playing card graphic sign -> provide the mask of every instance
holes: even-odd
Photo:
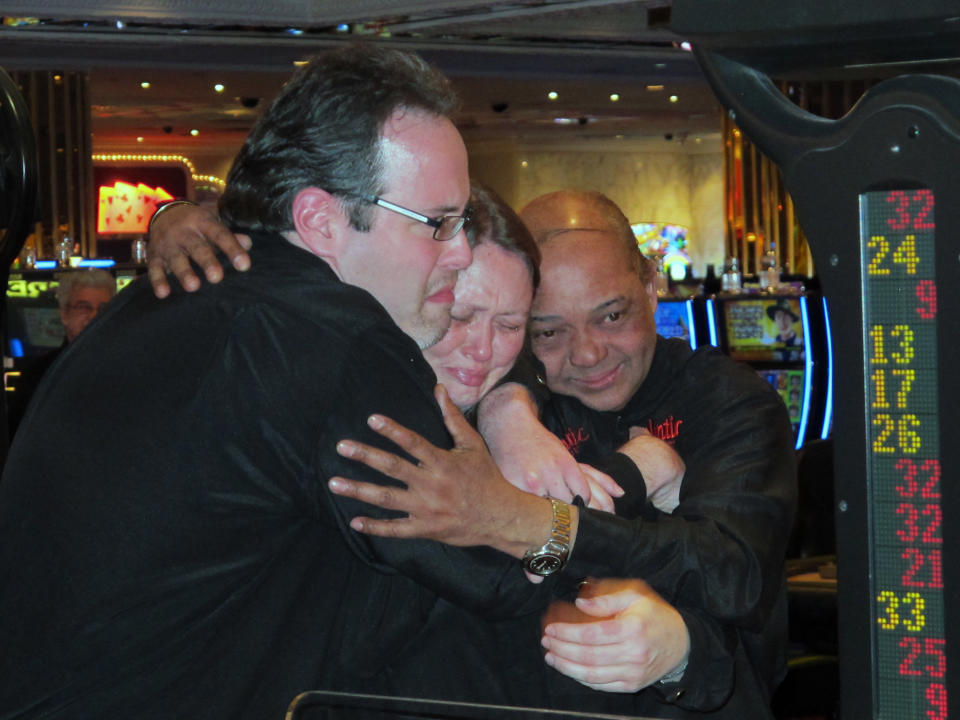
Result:
[[[173,196],[161,187],[152,188],[142,183],[135,185],[118,181],[111,186],[99,186],[99,199],[97,232],[103,234],[138,234],[147,232],[149,221],[159,204],[173,199]]]

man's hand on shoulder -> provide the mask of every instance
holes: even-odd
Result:
[[[186,291],[193,292],[200,288],[201,284],[191,265],[191,259],[201,267],[208,282],[215,283],[223,279],[223,269],[215,254],[218,248],[225,253],[237,270],[244,271],[250,267],[250,259],[247,252],[252,245],[249,236],[232,233],[208,210],[194,204],[184,203],[168,208],[163,208],[151,223],[147,262],[149,278],[157,298],[166,298],[171,291],[166,273],[172,272]]]
[[[354,530],[376,536],[395,538],[426,538],[458,546],[489,546],[521,559],[528,549],[542,545],[551,534],[553,512],[550,502],[514,488],[502,476],[480,437],[450,400],[442,386],[438,386],[437,398],[455,445],[451,451],[438,448],[421,436],[382,416],[371,416],[370,426],[417,460],[414,464],[394,454],[356,441],[343,440],[336,447],[340,454],[403,482],[406,488],[389,487],[337,477],[331,478],[328,484],[334,494],[350,497],[381,508],[406,512],[406,517],[385,519],[357,516],[350,523]],[[575,537],[578,520],[577,507],[571,507],[571,546]]]

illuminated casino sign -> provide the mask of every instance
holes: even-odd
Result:
[[[149,221],[159,204],[173,199],[173,196],[162,187],[152,188],[142,183],[132,184],[116,180],[112,186],[100,185],[99,190],[97,232],[104,234],[117,233],[142,234],[148,231]]]
[[[871,508],[873,621],[877,717],[947,719],[947,708],[942,541],[941,477],[937,383],[937,289],[934,278],[934,193],[928,189],[902,189],[861,194],[860,203],[863,286],[864,379],[866,384],[867,480]]]

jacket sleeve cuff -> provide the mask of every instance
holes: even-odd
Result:
[[[577,497],[575,502],[579,510],[578,530],[575,542],[566,567],[564,571],[567,576],[578,580],[590,577],[624,577],[624,562],[629,553],[625,553],[623,549],[632,547],[638,528],[644,522],[640,519],[628,520],[602,511],[586,508],[581,498]]]
[[[617,515],[628,517],[638,515],[646,504],[647,497],[645,481],[641,472],[634,462],[626,455],[622,453],[616,452],[592,461],[590,465],[608,475],[624,489],[625,493],[621,498],[614,498],[615,510]]]
[[[734,690],[734,676],[736,636],[732,630],[725,630],[715,621],[705,619],[696,613],[678,609],[686,625],[690,639],[690,650],[687,667],[681,679],[675,683],[655,683],[652,687],[664,702],[686,709],[706,712],[717,709],[727,702]]]

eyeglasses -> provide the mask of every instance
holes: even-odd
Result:
[[[470,220],[470,208],[466,209],[463,215],[445,215],[432,218],[386,200],[378,196],[362,196],[363,200],[422,223],[434,228],[433,238],[438,241],[446,241],[454,238]]]

